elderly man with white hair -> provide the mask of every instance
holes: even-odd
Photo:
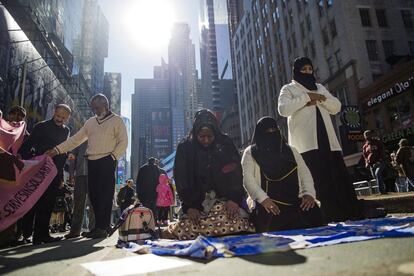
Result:
[[[86,154],[88,161],[88,194],[95,213],[95,228],[88,232],[82,233],[82,236],[89,238],[107,238],[107,230],[110,224],[110,219],[115,183],[115,174],[117,161],[125,152],[127,147],[128,141],[125,124],[119,115],[114,114],[109,108],[109,102],[105,95],[101,94],[97,94],[91,98],[91,107],[95,115],[87,120],[82,128],[74,136],[47,152],[51,156],[65,153],[72,150],[88,140]]]

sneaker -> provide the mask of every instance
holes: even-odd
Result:
[[[84,237],[93,239],[106,238],[107,236],[107,231],[99,228],[96,228],[89,232],[83,232],[82,235]]]

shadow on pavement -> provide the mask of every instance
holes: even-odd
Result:
[[[293,250],[288,250],[290,251],[283,252],[265,253],[265,254],[245,256],[240,257],[240,258],[249,262],[261,264],[265,265],[274,266],[291,265],[304,263],[308,260],[307,259],[306,257],[298,254]]]
[[[0,275],[20,269],[37,265],[44,263],[80,257],[103,249],[106,247],[94,246],[94,245],[102,241],[102,239],[96,239],[94,240],[63,240],[58,242],[39,245],[38,246],[26,245],[0,250],[0,264],[5,267],[0,267]]]

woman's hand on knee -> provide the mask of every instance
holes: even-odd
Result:
[[[195,224],[198,225],[199,223],[200,217],[201,219],[201,214],[199,210],[194,208],[189,208],[187,211],[188,218]]]
[[[315,200],[312,196],[308,195],[303,195],[302,200],[300,207],[303,211],[307,211],[315,206]]]
[[[274,215],[278,215],[280,214],[280,210],[276,204],[269,198],[267,198],[262,202],[260,203],[263,207],[268,213],[272,213]]]
[[[239,213],[239,205],[233,201],[231,200],[227,200],[229,201],[226,201],[225,205],[228,217],[231,219],[238,217]]]

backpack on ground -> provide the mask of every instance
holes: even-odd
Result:
[[[150,209],[140,205],[135,206],[131,206],[124,210],[118,222],[111,230],[109,234],[112,235],[118,228],[119,236],[119,240],[123,242],[133,242],[140,241],[148,239],[155,239],[159,237],[159,234],[156,229],[155,219],[153,213]]]

